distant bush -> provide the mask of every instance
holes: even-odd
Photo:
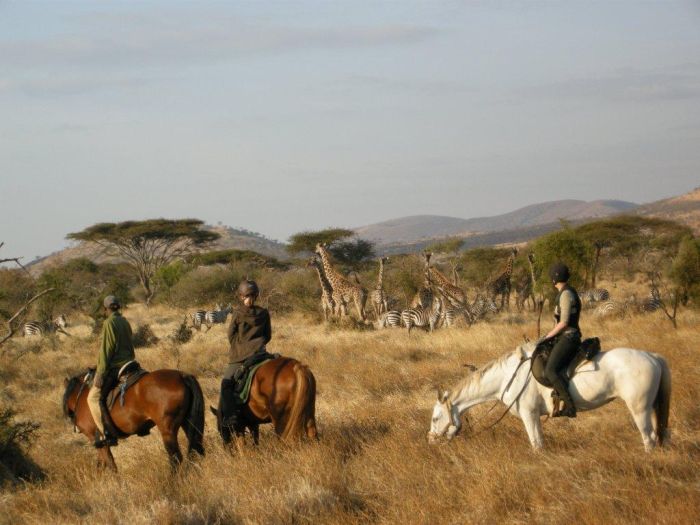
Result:
[[[191,308],[197,306],[203,306],[210,307],[217,303],[225,304],[235,299],[237,287],[244,278],[254,276],[243,272],[233,265],[225,267],[204,267],[198,268],[186,274],[173,286],[168,295],[167,302],[172,305],[183,308]]]
[[[193,333],[192,329],[188,326],[187,322],[187,318],[186,316],[171,335],[170,338],[171,341],[177,344],[182,344],[186,343],[192,339]]]
[[[135,348],[154,346],[159,342],[159,338],[155,336],[149,324],[145,324],[137,326],[139,327],[134,331],[132,339]]]
[[[248,263],[261,268],[269,268],[282,269],[287,268],[286,264],[281,262],[274,257],[268,256],[249,250],[242,250],[230,249],[228,250],[218,250],[200,253],[188,257],[187,262],[195,266],[206,266],[220,264]]]

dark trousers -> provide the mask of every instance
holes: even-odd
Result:
[[[573,332],[574,331],[558,335],[555,344],[547,361],[544,371],[545,378],[550,382],[561,398],[568,405],[573,407],[573,402],[568,391],[566,377],[565,379],[566,368],[580,347],[581,340],[579,331]]]

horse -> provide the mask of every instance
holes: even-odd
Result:
[[[649,453],[656,444],[663,445],[669,436],[668,427],[671,387],[671,374],[665,359],[658,354],[627,348],[615,348],[595,355],[592,359],[581,364],[569,384],[569,391],[577,409],[581,411],[592,410],[620,397],[626,404],[642,437],[645,450]],[[450,441],[461,429],[460,416],[471,407],[491,400],[500,401],[508,407],[507,412],[521,418],[533,449],[543,448],[543,437],[540,416],[552,414],[553,404],[550,388],[544,387],[535,380],[528,365],[536,343],[527,343],[481,368],[471,373],[458,384],[453,392],[438,390],[438,398],[433,409],[428,441],[433,443],[444,436]]]
[[[305,435],[310,439],[318,439],[315,417],[316,382],[314,376],[307,366],[292,358],[278,357],[262,364],[256,371],[251,383],[249,398],[242,408],[240,423],[234,429],[238,450],[242,447],[246,428],[250,430],[255,445],[259,444],[259,425],[272,422],[276,434],[286,441],[299,440]],[[213,407],[209,408],[217,418],[218,430],[225,444],[231,442],[231,429],[222,424],[220,411]]]
[[[114,424],[124,437],[135,434],[142,436],[147,435],[154,426],[159,430],[172,468],[181,464],[183,458],[177,440],[178,430],[183,427],[188,440],[188,454],[195,452],[200,455],[205,455],[202,441],[204,429],[204,401],[201,387],[195,377],[177,370],[163,369],[148,373],[125,392],[123,406],[118,398],[110,412]],[[63,411],[65,416],[71,419],[76,430],[82,432],[90,441],[94,439],[96,427],[87,403],[87,396],[90,386],[87,381],[90,371],[65,379],[65,391],[63,397]],[[98,458],[97,463],[99,468],[109,467],[116,472],[117,468],[109,446],[97,449]]]

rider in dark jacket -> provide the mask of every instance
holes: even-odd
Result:
[[[220,406],[222,424],[233,429],[238,423],[242,406],[239,397],[235,394],[238,392],[237,383],[245,379],[241,377],[246,368],[246,362],[257,356],[262,357],[267,355],[266,345],[271,339],[271,322],[268,310],[254,304],[260,292],[255,281],[247,280],[240,284],[238,290],[242,305],[234,310],[228,330],[228,339],[230,344],[229,355],[229,363],[225,370],[221,386],[221,393]]]
[[[575,289],[568,285],[570,273],[568,267],[560,262],[550,268],[549,275],[554,285],[559,292],[556,299],[555,316],[556,323],[553,329],[545,336],[545,340],[554,339],[554,345],[545,367],[544,375],[564,403],[564,409],[555,411],[554,416],[576,417],[576,409],[568,389],[568,383],[566,377],[566,368],[580,347],[581,341],[581,333],[579,327],[579,319],[581,308],[581,304],[578,294]]]

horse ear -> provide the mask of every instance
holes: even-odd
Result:
[[[67,387],[69,382],[69,379],[68,378],[64,378],[64,387]]]
[[[212,406],[209,406],[210,410],[214,415],[218,417],[218,413],[217,409]]]
[[[440,401],[441,401],[441,395],[442,389],[438,386],[437,388],[436,386],[437,400]]]
[[[467,363],[462,366],[466,367],[469,370],[473,372],[477,370],[477,368],[475,365],[468,363]]]
[[[440,399],[440,400],[442,403],[446,403],[448,401],[450,393],[448,392],[450,391],[445,390],[442,395]]]

